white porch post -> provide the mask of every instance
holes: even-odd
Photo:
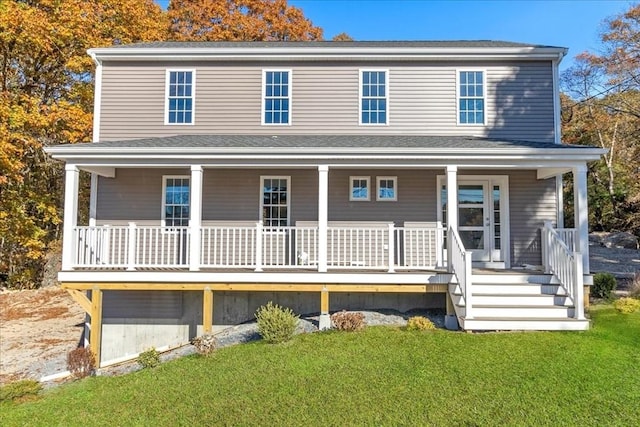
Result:
[[[452,165],[448,165],[446,169],[447,189],[447,233],[449,228],[456,230],[458,229],[458,203],[457,166]],[[450,240],[448,240],[447,251],[447,261],[448,271],[451,271],[451,261],[452,257]]]
[[[318,272],[327,272],[327,252],[328,216],[328,173],[329,167],[326,165],[319,165],[318,168],[318,248]]]
[[[574,202],[574,221],[576,229],[575,251],[582,253],[582,264],[584,274],[590,274],[588,239],[588,216],[587,181],[587,167],[585,163],[581,165],[573,168]]]
[[[65,271],[71,270],[75,262],[75,256],[76,240],[75,229],[77,225],[78,207],[79,171],[78,167],[74,164],[65,164],[65,183],[64,206],[63,240],[62,259],[62,270]]]
[[[191,165],[190,200],[190,219],[189,223],[190,231],[190,244],[189,267],[190,271],[198,271],[200,267],[201,228],[202,212],[202,193],[203,169],[201,165]]]
[[[564,228],[564,200],[563,187],[564,189],[563,182],[563,174],[557,174],[556,177],[556,186],[557,208],[557,218],[556,220],[557,228]]]

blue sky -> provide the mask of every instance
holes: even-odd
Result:
[[[599,48],[599,34],[603,28],[602,23],[604,19],[621,13],[629,9],[633,2],[618,0],[531,0],[527,1],[511,0],[482,1],[478,0],[451,0],[447,1],[427,0],[289,0],[289,4],[299,7],[314,24],[323,28],[325,39],[330,39],[335,35],[345,31],[356,40],[462,40],[483,39],[502,40],[568,47],[570,52],[561,65],[561,69],[565,69],[571,65],[573,57],[586,50],[596,52]],[[164,8],[169,0],[157,0]]]

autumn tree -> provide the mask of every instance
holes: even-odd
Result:
[[[322,29],[314,26],[310,20],[305,17],[301,9],[288,5],[287,0],[171,0],[168,9],[171,37],[177,41],[301,41],[322,39]]]
[[[354,41],[354,40],[348,33],[344,32],[343,32],[336,35],[332,38],[332,41]]]
[[[634,6],[626,13],[605,21],[606,29],[601,36],[603,50],[599,54],[587,52],[581,54],[576,58],[575,65],[563,74],[563,87],[565,94],[562,100],[563,133],[565,142],[596,146],[608,149],[602,160],[590,166],[589,202],[591,209],[591,223],[598,229],[629,230],[640,236],[640,146],[638,140],[640,126],[640,6]]]
[[[166,38],[167,25],[162,9],[150,0],[4,0],[0,4],[0,280],[13,287],[33,287],[38,285],[43,262],[43,256],[51,243],[58,239],[61,220],[62,173],[60,165],[48,159],[41,148],[48,145],[89,141],[91,137],[93,98],[92,63],[86,52],[87,48],[146,40],[160,40]]]

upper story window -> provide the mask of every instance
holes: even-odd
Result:
[[[468,124],[485,125],[485,84],[484,71],[459,71],[458,82],[458,124]]]
[[[194,124],[194,108],[195,70],[167,70],[166,81],[166,95],[165,124]]]
[[[290,76],[291,72],[288,70],[265,70],[263,74],[264,97],[263,98],[263,124],[290,124],[291,90]]]
[[[163,183],[163,208],[162,217],[165,226],[170,227],[188,226],[190,214],[190,178],[187,176],[165,176]]]
[[[388,109],[387,88],[387,70],[362,70],[361,77],[360,124],[387,124]]]

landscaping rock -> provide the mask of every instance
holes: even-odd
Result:
[[[617,232],[615,233],[611,233],[604,237],[603,242],[604,246],[608,248],[637,249],[639,248],[638,239],[636,236],[628,232]]]

